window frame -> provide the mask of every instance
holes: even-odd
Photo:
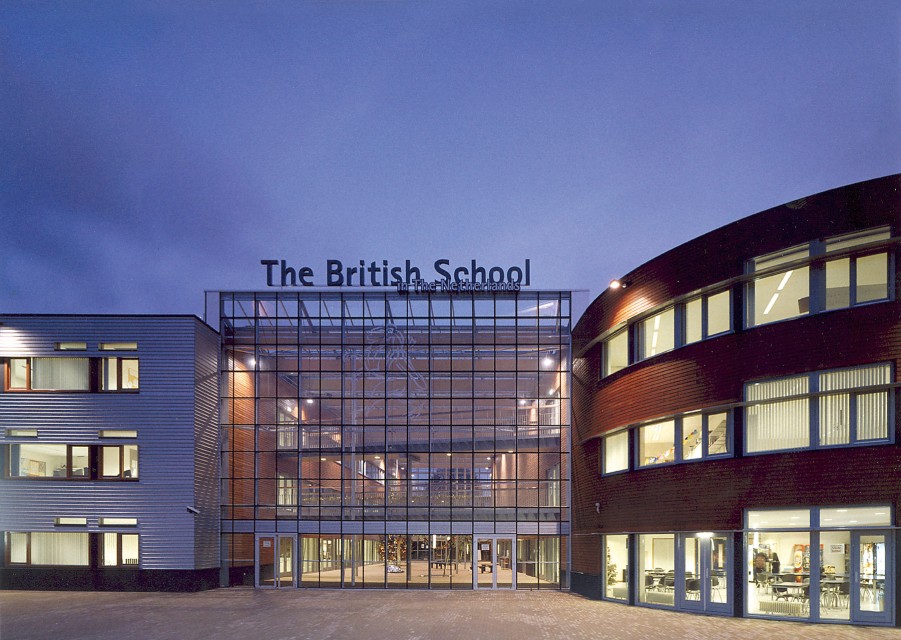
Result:
[[[826,237],[750,258],[745,263],[745,272],[748,279],[744,288],[744,329],[750,329],[775,324],[813,315],[891,301],[895,299],[894,280],[894,266],[895,252],[891,249],[892,231],[888,224],[877,227]],[[755,282],[763,278],[779,275],[802,268],[808,268],[808,307],[806,312],[771,322],[755,323]],[[886,255],[886,297],[872,300],[857,301],[857,260],[875,255]],[[847,305],[827,308],[827,285],[826,276],[827,264],[849,259],[849,301]],[[807,256],[774,267],[761,269],[761,275],[756,275],[755,262],[761,259],[806,250]],[[874,236],[887,233],[887,237],[838,248],[833,253],[828,250],[829,243],[847,238]]]
[[[137,482],[140,478],[140,446],[136,444],[79,444],[48,442],[36,442],[31,439],[24,442],[12,442],[4,443],[0,448],[6,448],[3,452],[4,469],[3,478],[10,481],[72,481],[79,482],[92,481],[115,482]],[[22,475],[12,475],[13,461],[13,447],[23,445],[36,446],[66,446],[66,454],[65,475],[28,476]],[[103,448],[119,448],[119,476],[102,476]],[[84,475],[76,475],[72,464],[73,452],[73,447],[82,447],[88,449],[88,464],[86,468],[88,472]],[[138,472],[134,477],[126,477],[124,448],[130,446],[135,447],[139,463]]]
[[[775,453],[822,450],[894,444],[895,434],[892,426],[895,422],[895,389],[892,382],[895,377],[894,364],[889,360],[846,367],[842,367],[798,373],[772,378],[749,380],[743,384],[744,440],[742,455],[747,456],[767,455]],[[748,410],[753,406],[799,400],[808,402],[808,446],[764,450],[760,451],[748,451]],[[820,444],[820,398],[844,395],[849,395],[848,443]],[[862,440],[858,439],[856,401],[858,395],[886,392],[886,437]],[[820,390],[820,377],[825,374],[867,368],[877,366],[888,366],[888,382],[882,384],[825,391]],[[806,376],[808,384],[808,393],[761,401],[747,401],[747,388],[756,383],[778,381]]]
[[[128,482],[140,480],[140,459],[139,448],[137,444],[100,444],[96,445],[97,451],[97,480],[104,481],[123,481]],[[103,471],[104,467],[105,449],[118,449],[119,453],[119,471],[117,475],[105,475]],[[135,455],[138,459],[137,474],[133,476],[126,476],[125,473],[131,471],[131,468],[126,468],[124,450],[127,447],[135,447]]]
[[[98,388],[101,393],[138,393],[140,390],[140,361],[138,357],[124,356],[105,356],[100,358],[99,375],[100,379],[100,383]],[[122,384],[123,370],[123,363],[127,361],[133,361],[137,364],[138,370],[138,380],[137,387],[123,388]],[[114,361],[115,365],[116,389],[107,388],[108,381],[107,368],[110,361]]]
[[[77,568],[87,568],[92,566],[91,561],[91,548],[92,544],[91,533],[87,531],[15,531],[9,530],[5,532],[4,546],[5,548],[4,560],[6,567],[54,567]],[[86,536],[87,548],[87,563],[83,564],[33,564],[32,533],[48,534],[81,534]],[[12,562],[12,546],[10,543],[10,539],[13,534],[26,536],[26,562]]]
[[[611,433],[605,434],[601,439],[601,445],[599,449],[599,471],[601,476],[612,476],[625,473],[632,471],[632,456],[630,455],[632,447],[632,430],[628,428]],[[609,471],[606,470],[606,458],[609,438],[618,437],[626,437],[626,463],[625,468]]]
[[[628,325],[613,333],[601,342],[600,377],[602,379],[612,376],[629,367],[633,362],[630,346],[630,327]],[[611,360],[610,353],[610,347],[612,342],[619,338],[625,338],[625,346],[626,364],[621,368],[616,371],[608,371]]]
[[[140,568],[141,556],[141,549],[140,534],[132,532],[104,531],[100,533],[100,543],[99,547],[100,551],[99,565],[101,569],[117,569],[136,570]],[[123,536],[133,536],[137,538],[138,552],[137,562],[133,563],[125,563],[123,560]],[[116,560],[115,564],[106,564],[106,536],[116,536]]]
[[[606,434],[600,438],[598,473],[602,476],[612,476],[638,470],[732,458],[736,455],[734,448],[734,412],[732,408],[697,410],[674,415],[639,424],[631,425],[626,429]],[[640,447],[640,429],[669,421],[674,422],[674,460],[652,464],[641,464]],[[628,464],[626,469],[608,472],[605,470],[606,454],[606,441],[608,437],[620,435],[624,432],[628,434]],[[685,417],[701,415],[702,456],[695,458],[684,458],[682,430]],[[713,454],[709,453],[710,417],[726,415],[726,425],[725,430],[726,452]]]

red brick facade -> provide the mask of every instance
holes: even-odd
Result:
[[[601,533],[642,532],[741,531],[744,509],[859,504],[893,504],[896,527],[901,497],[901,434],[898,429],[899,394],[894,393],[894,444],[742,456],[743,386],[747,381],[877,362],[891,362],[897,383],[901,354],[901,283],[897,240],[887,243],[894,289],[889,301],[821,313],[752,328],[743,328],[745,263],[753,257],[835,235],[889,225],[893,240],[901,234],[901,176],[895,175],[822,193],[745,218],[677,247],[623,276],[629,287],[605,292],[590,305],[573,332],[573,513],[572,570],[584,583],[600,576],[602,570]],[[734,457],[639,469],[611,476],[601,476],[599,462],[602,434],[644,421],[720,405],[734,406]],[[601,379],[601,337],[618,325],[720,282],[732,289],[734,332],[681,347],[632,365]]]

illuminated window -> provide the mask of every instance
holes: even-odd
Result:
[[[133,391],[139,389],[139,361],[135,358],[124,358],[112,357],[103,359],[103,366],[102,383],[101,387],[103,391]]]

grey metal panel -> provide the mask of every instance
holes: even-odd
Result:
[[[194,519],[195,551],[195,569],[201,569],[219,566],[219,459],[218,371],[219,345],[218,334],[205,324],[195,322],[194,398],[194,439],[195,443],[194,460],[194,506],[201,512]]]
[[[194,502],[194,349],[195,318],[191,316],[0,316],[0,357],[31,356],[73,356],[96,357],[135,355],[140,359],[140,390],[136,393],[0,393],[0,444],[18,441],[4,436],[7,428],[36,428],[40,436],[31,442],[86,444],[122,443],[99,438],[101,429],[136,429],[138,438],[130,441],[139,445],[139,480],[135,482],[65,481],[51,480],[0,480],[0,531],[52,531],[54,519],[62,514],[87,516],[94,531],[99,517],[137,517],[142,569],[195,569],[194,521],[185,508]],[[138,341],[138,352],[100,352],[98,346],[101,341]],[[59,352],[53,349],[58,341],[87,341],[87,352]]]
[[[414,535],[423,535],[429,533],[429,522],[412,521],[407,523],[406,523],[409,534]]]
[[[306,533],[315,534],[319,533],[320,529],[318,521],[300,521],[298,525],[298,533]]]
[[[343,521],[341,524],[341,529],[343,534],[347,535],[354,534],[363,534],[363,523],[359,521]]]
[[[364,532],[367,534],[386,534],[386,521],[366,521],[364,527]]]
[[[244,520],[240,521],[232,521],[234,532],[239,533],[254,533],[254,521]]]
[[[516,533],[520,535],[534,535],[539,533],[539,523],[535,522],[523,522],[518,525]]]
[[[320,526],[319,531],[323,534],[341,534],[341,522],[337,521],[323,521],[319,523]]]
[[[473,534],[494,534],[494,522],[474,522],[473,525]]]
[[[465,522],[456,522],[452,523],[452,534],[471,535],[473,531],[473,523],[464,521]]]
[[[298,522],[295,520],[278,520],[276,528],[278,533],[297,533],[298,529]]]

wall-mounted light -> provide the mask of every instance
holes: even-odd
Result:
[[[595,505],[595,509],[598,514],[600,513],[600,509],[601,505],[600,502],[596,502]]]

